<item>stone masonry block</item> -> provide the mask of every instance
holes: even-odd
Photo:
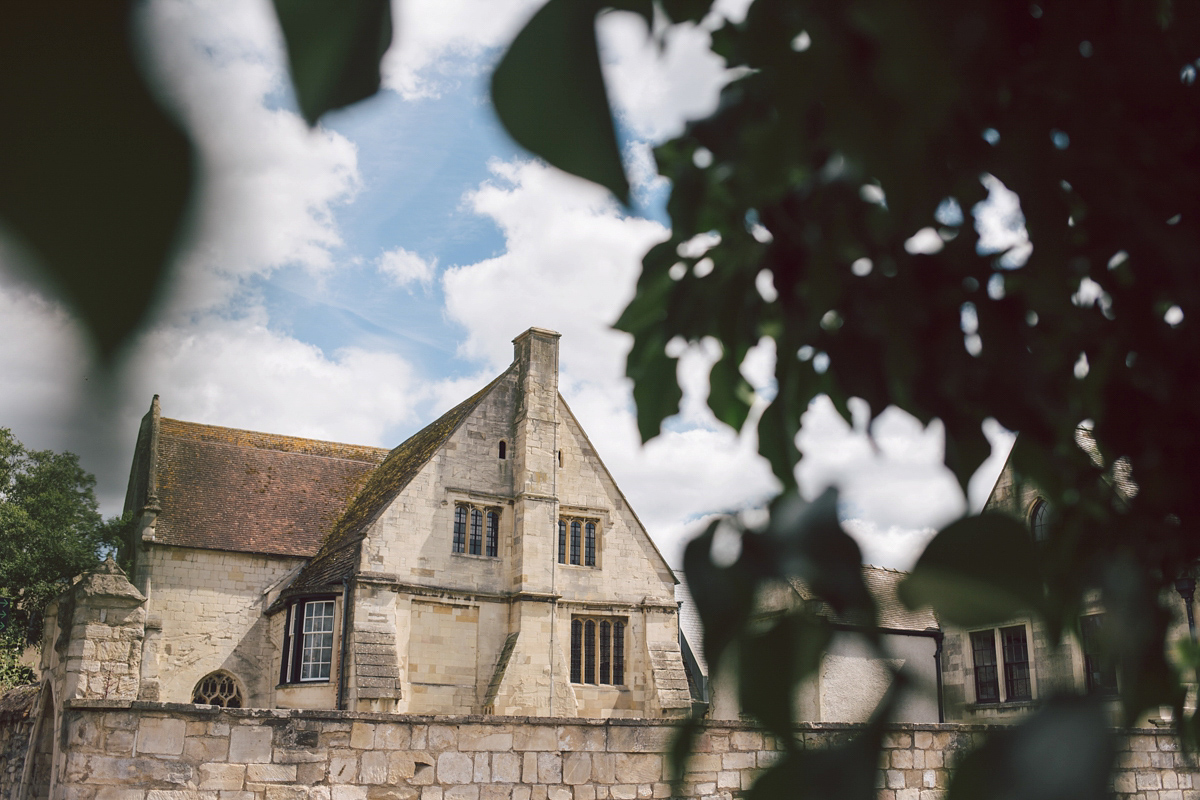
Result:
[[[403,750],[409,747],[411,739],[411,732],[409,726],[398,724],[380,724],[376,726],[374,748],[388,750]]]
[[[616,774],[619,780],[630,783],[650,783],[661,781],[663,777],[663,760],[661,755],[639,755],[619,753],[616,757]]]
[[[478,800],[480,791],[480,786],[472,784],[470,785],[460,785],[446,788],[443,796],[445,800]]]
[[[445,752],[438,755],[437,766],[437,779],[440,784],[467,784],[472,782],[474,770],[474,764],[470,756],[455,752]]]
[[[371,724],[360,722],[354,722],[352,726],[350,740],[350,747],[356,749],[369,749],[374,747],[375,735],[375,726]]]
[[[180,719],[160,718],[144,718],[139,725],[136,744],[137,753],[149,753],[167,755],[180,755],[183,751],[185,735],[185,721]]]
[[[520,755],[510,752],[494,753],[492,757],[492,783],[515,783],[520,782]]]
[[[372,751],[361,754],[358,781],[365,784],[382,784],[387,783],[389,778],[388,767],[388,753],[384,751]]]
[[[558,737],[555,729],[547,726],[527,725],[523,725],[513,728],[513,749],[520,751],[552,751],[558,749]]]
[[[494,726],[474,725],[463,725],[458,732],[458,749],[463,752],[472,751],[507,751],[513,748],[513,734],[509,731]]]
[[[245,767],[247,781],[265,783],[278,783],[295,782],[297,778],[297,765],[273,764],[250,764]]]
[[[563,782],[570,785],[586,784],[591,778],[591,758],[590,753],[570,752],[563,755]]]
[[[243,782],[246,771],[245,765],[235,764],[203,764],[199,765],[199,789],[204,790],[239,790],[243,788]]]
[[[522,769],[522,783],[530,784],[537,783],[537,753],[533,752],[527,752],[522,755],[523,760]]]
[[[562,756],[558,753],[551,753],[541,752],[537,754],[538,766],[538,781],[541,783],[558,783],[562,781]]]
[[[606,729],[598,726],[565,725],[557,727],[558,750],[565,751],[596,752],[606,750]]]
[[[357,779],[357,755],[350,751],[343,751],[332,756],[330,760],[329,778],[330,784],[341,784],[354,783]]]
[[[331,788],[331,800],[367,800],[367,788],[362,786],[344,785],[336,785]]]
[[[232,729],[230,734],[229,757],[230,762],[239,763],[267,763],[271,761],[272,747],[272,729],[265,727],[239,726]]]

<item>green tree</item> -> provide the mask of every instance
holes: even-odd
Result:
[[[1098,588],[1108,613],[1108,655],[1119,667],[1125,720],[1171,705],[1185,737],[1196,740],[1200,717],[1185,718],[1180,675],[1164,653],[1168,617],[1158,600],[1200,557],[1194,435],[1198,423],[1200,197],[1194,189],[1200,179],[1200,7],[1168,1],[754,0],[743,22],[726,24],[713,34],[713,49],[744,73],[724,90],[719,109],[655,151],[660,173],[671,180],[671,238],[646,254],[636,296],[616,325],[635,337],[628,361],[643,439],[654,437],[681,399],[668,341],[715,338],[724,349],[710,376],[709,407],[736,430],[749,423],[753,392],[739,370],[749,348],[769,338],[777,353],[773,398],[756,421],[759,445],[785,489],[764,529],[744,530],[733,517],[716,524],[689,546],[684,564],[705,626],[704,647],[712,665],[727,647],[740,650],[739,663],[773,664],[740,677],[742,706],[790,743],[790,687],[819,662],[795,655],[821,649],[823,632],[813,621],[797,617],[763,635],[747,624],[761,582],[799,575],[836,609],[871,624],[875,612],[858,576],[859,551],[837,524],[835,494],[808,505],[799,499],[794,474],[800,416],[815,396],[826,393],[849,421],[848,399],[863,398],[875,416],[891,405],[945,425],[946,463],[964,486],[990,451],[980,425],[990,416],[1020,434],[1011,459],[1020,477],[1034,482],[1058,511],[1046,547],[1035,548],[1024,526],[1008,518],[981,515],[954,522],[932,541],[901,591],[909,604],[932,604],[944,620],[970,625],[1026,613],[1041,616],[1054,636],[1075,633],[1085,593]],[[711,10],[707,0],[609,3],[550,0],[517,38],[494,75],[493,98],[509,130],[535,153],[626,196],[618,149],[584,136],[565,154],[551,121],[569,94],[575,127],[611,126],[606,98],[588,81],[564,82],[560,76],[596,75],[593,20],[609,6],[639,11],[649,22],[656,6],[674,25],[701,19]],[[960,766],[950,797],[1050,796],[1055,763],[1075,769],[1077,796],[1103,796],[1113,752],[1099,707],[1075,698],[1055,698],[1025,724],[990,741]],[[793,750],[756,785],[755,793],[870,797],[873,790],[853,775],[874,768],[877,723],[851,745],[817,754]],[[1018,195],[1032,252],[992,252],[971,217],[997,180]],[[742,555],[730,566],[714,564],[708,553],[718,524],[742,532]],[[1127,473],[1139,488],[1131,499],[1114,491],[1115,473]],[[717,244],[700,254],[683,245],[703,233]],[[1038,753],[1025,769],[1013,769],[1017,752]],[[1079,426],[1091,428],[1088,447],[1079,446]]]
[[[128,516],[103,520],[94,493],[95,478],[84,470],[75,454],[28,450],[5,428],[0,428],[0,686],[28,680],[31,676],[16,666],[22,650],[40,639],[43,612],[49,601],[68,588],[73,577],[97,565],[106,554],[114,554],[128,533]]]

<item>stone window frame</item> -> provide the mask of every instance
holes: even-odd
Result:
[[[1030,507],[1027,519],[1031,535],[1036,543],[1047,541],[1049,537],[1049,530],[1053,508],[1045,498],[1037,497]]]
[[[500,548],[499,544],[502,515],[502,507],[494,504],[483,505],[465,500],[455,500],[452,527],[452,555],[479,558],[500,559]],[[479,522],[478,536],[476,536],[476,514]],[[474,552],[477,546],[479,552]]]
[[[306,685],[327,684],[333,680],[333,663],[338,645],[336,633],[338,626],[338,599],[336,595],[323,594],[295,598],[289,602],[285,613],[283,647],[280,670],[280,685]],[[303,631],[304,623],[308,618],[310,608],[316,610],[320,604],[322,611],[324,604],[330,604],[330,631]],[[314,635],[329,636],[329,647],[313,648],[306,645]],[[305,661],[309,654],[329,650],[328,662],[323,657],[318,661]],[[305,667],[318,666],[317,676],[304,677]]]
[[[972,678],[968,683],[972,690],[974,704],[978,706],[996,707],[1018,703],[1031,703],[1038,699],[1036,672],[1033,654],[1033,637],[1030,622],[1026,620],[1006,625],[968,631],[966,635],[966,649],[969,654],[972,673]],[[981,667],[994,667],[994,677],[996,688],[996,699],[980,699]],[[1006,634],[1010,634],[1019,628],[1024,637],[1025,661],[1010,658],[1012,647],[1006,647]],[[990,635],[990,651],[995,663],[982,665],[977,662],[976,642],[983,640],[986,635]],[[1020,687],[1022,681],[1028,684],[1028,693],[1023,696],[1012,691],[1014,686]]]
[[[572,615],[569,658],[570,682],[575,685],[610,686],[617,688],[625,687],[628,674],[627,665],[629,620],[626,616],[585,614],[587,615]]]
[[[600,548],[602,529],[601,521],[598,517],[568,512],[558,518],[556,556],[558,565],[596,569],[600,567]]]
[[[207,674],[198,681],[193,689],[192,698],[193,704],[202,705],[213,705],[225,708],[245,708],[245,694],[237,677],[225,669],[218,669]],[[222,702],[210,703],[202,703],[197,698],[202,696],[201,689],[205,689],[203,695]],[[205,683],[210,681],[219,681],[220,684],[210,687],[205,687]]]
[[[1089,628],[1094,625],[1097,629],[1104,624],[1105,611],[1100,610],[1079,615],[1079,651],[1082,670],[1082,685],[1086,695],[1103,698],[1113,698],[1119,696],[1120,684],[1115,664],[1102,664],[1099,642],[1095,637],[1099,635],[1099,630],[1089,632]]]

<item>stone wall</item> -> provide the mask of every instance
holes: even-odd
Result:
[[[19,686],[6,691],[0,690],[0,800],[9,800],[22,780],[23,772],[36,717],[34,713],[40,696],[39,686]]]
[[[673,728],[654,721],[390,715],[324,711],[234,710],[148,702],[77,700],[67,704],[64,719],[65,752],[53,798],[65,800],[636,800],[671,796],[665,758]],[[948,763],[986,731],[981,725],[894,725],[886,735],[878,783],[880,800],[941,800],[949,777]],[[741,796],[759,771],[779,757],[775,741],[747,724],[710,723],[700,735],[684,788],[684,797],[726,799]],[[1123,737],[1115,786],[1119,797],[1141,800],[1197,800],[1200,775],[1169,736],[1137,730]],[[853,726],[813,723],[799,726],[805,748],[822,748],[853,733]]]

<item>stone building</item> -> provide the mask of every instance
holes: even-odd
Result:
[[[493,381],[392,451],[203,425],[161,417],[157,396],[140,427],[125,507],[137,517],[130,578],[144,598],[145,636],[138,665],[139,699],[245,707],[414,713],[666,718],[687,713],[691,703],[680,652],[674,576],[558,391],[558,333],[534,328],[516,337],[514,363]]]
[[[1105,613],[1099,589],[1088,593],[1078,619],[1078,637],[1068,633],[1060,642],[1050,636],[1044,624],[1036,617],[1019,617],[988,627],[969,630],[944,625],[943,698],[947,720],[970,722],[1013,722],[1036,707],[1042,699],[1054,693],[1084,694],[1108,699],[1113,722],[1120,722],[1118,699],[1120,677],[1116,668],[1103,655],[1101,645]],[[1009,458],[990,494],[983,511],[1006,514],[1022,522],[1038,547],[1048,538],[1054,510],[1033,482],[1020,479]],[[1191,589],[1167,590],[1159,600],[1172,617],[1167,641],[1174,642],[1195,634],[1189,630],[1188,616],[1194,617],[1194,578]],[[1116,461],[1106,476],[1120,497],[1129,499],[1138,492],[1125,461]],[[1088,429],[1079,429],[1076,442],[1101,465],[1100,457]],[[1153,714],[1139,721],[1144,724],[1167,725],[1169,718]],[[1189,705],[1195,706],[1194,684],[1189,697]]]

